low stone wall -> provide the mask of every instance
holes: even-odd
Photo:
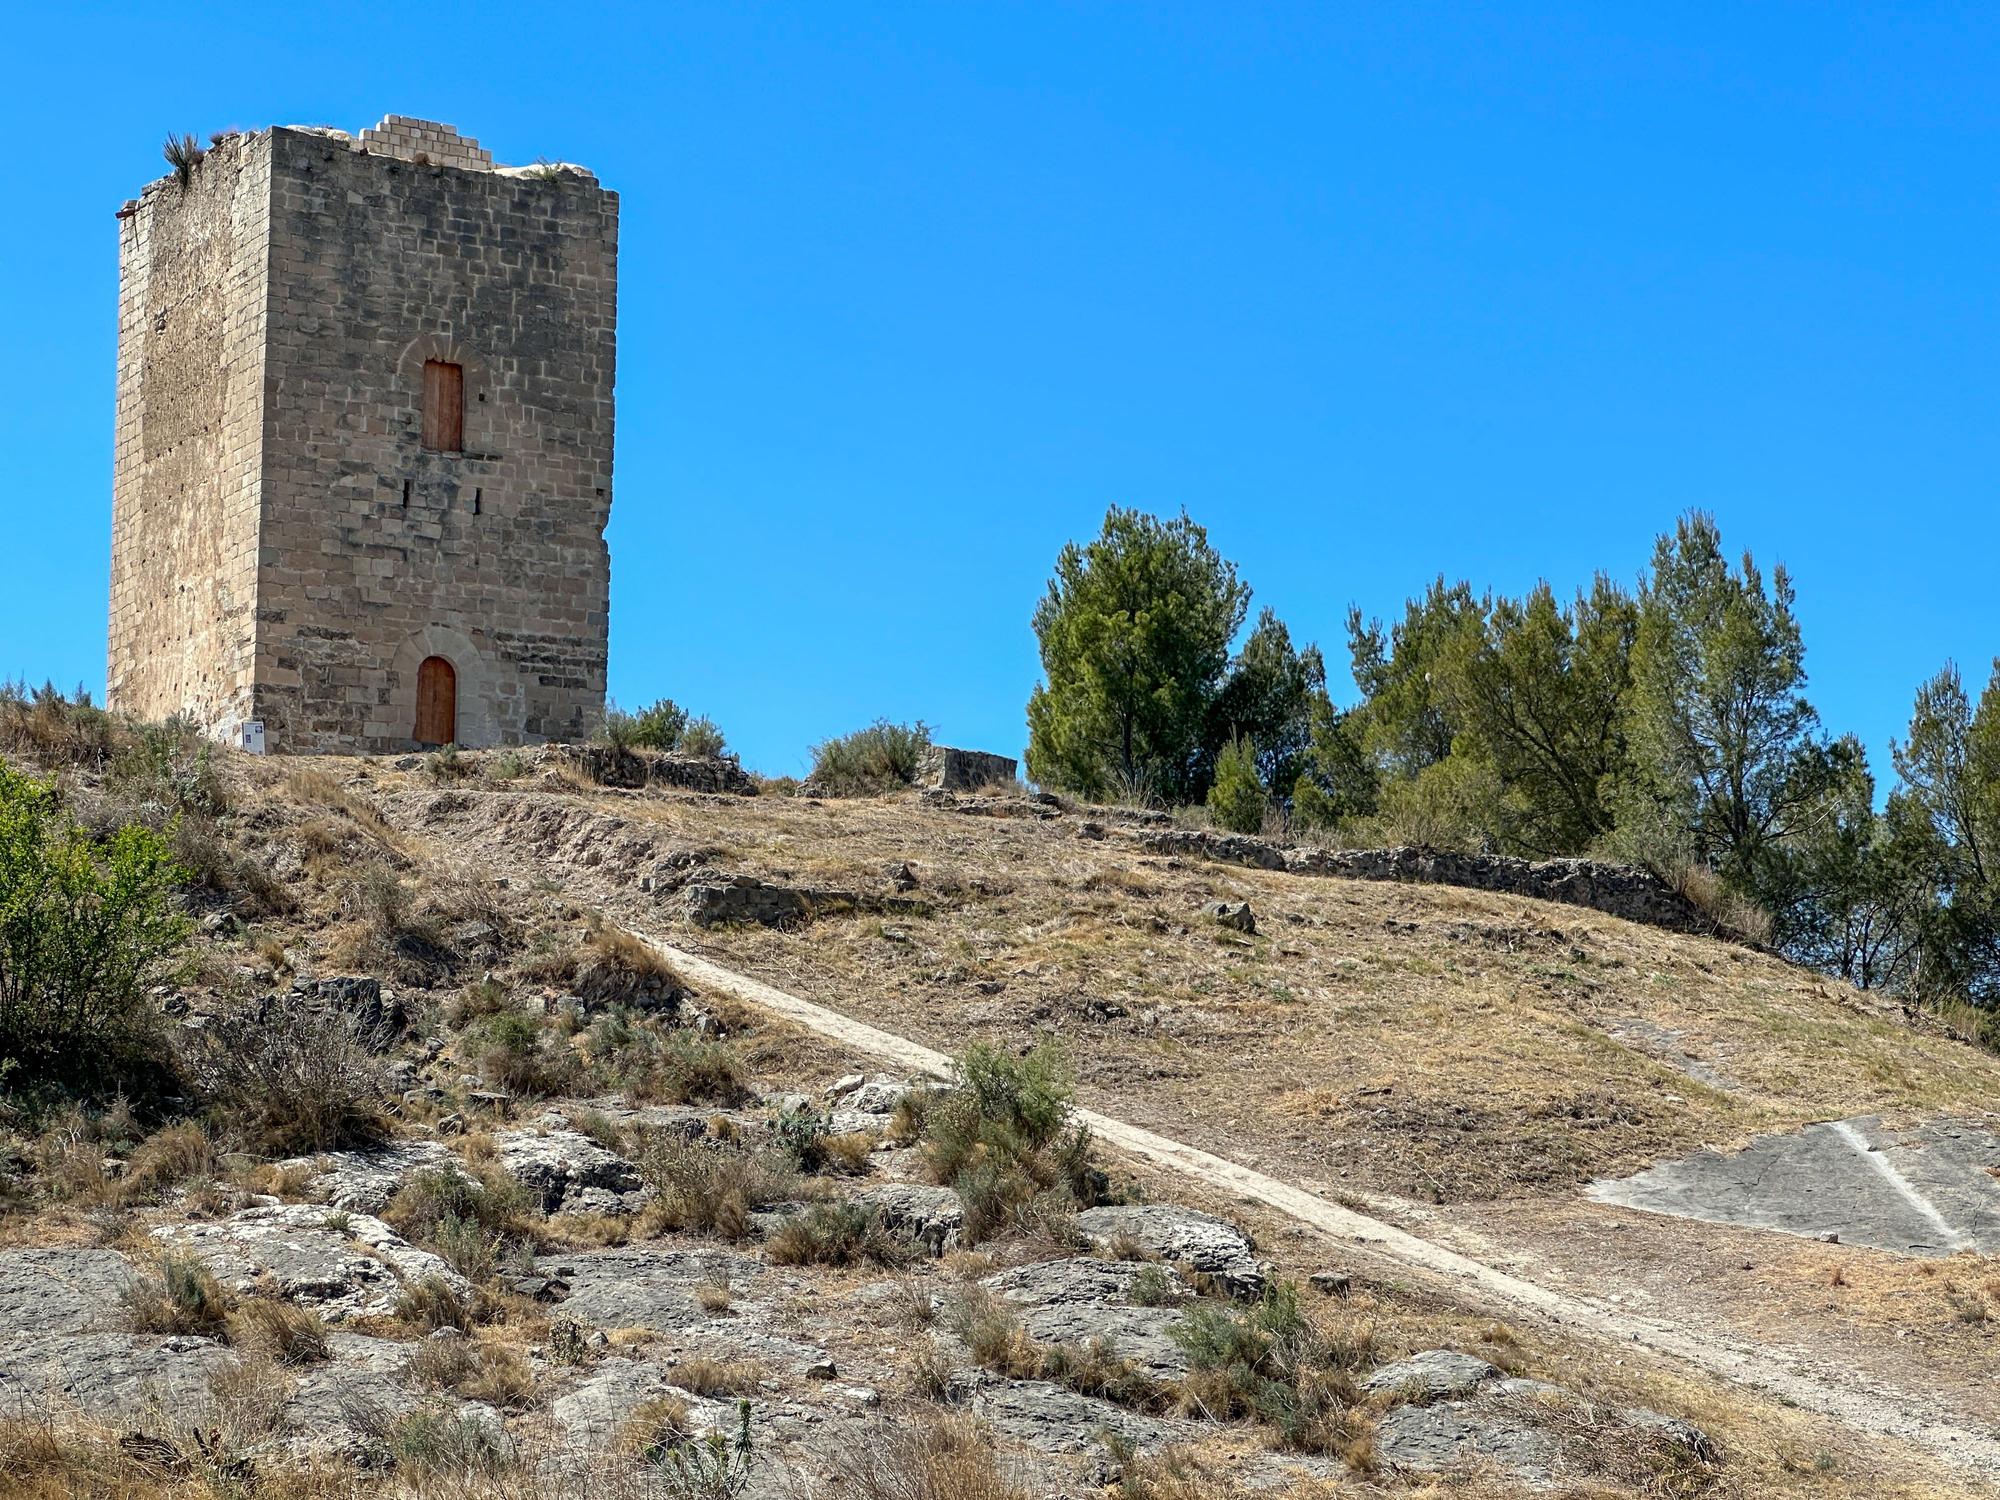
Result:
[[[571,744],[554,747],[548,752],[570,763],[597,784],[632,789],[648,785],[673,787],[690,791],[749,796],[756,795],[756,784],[733,758],[708,758],[603,745]]]
[[[1258,838],[1190,829],[1139,834],[1140,842],[1154,853],[1211,860],[1297,874],[1449,885],[1576,905],[1663,929],[1748,943],[1746,938],[1720,924],[1647,870],[1579,858],[1533,861],[1512,856],[1471,854],[1407,847],[1378,850],[1333,850],[1281,846]]]

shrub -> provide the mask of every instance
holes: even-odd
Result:
[[[656,1479],[669,1500],[734,1500],[749,1487],[755,1457],[751,1433],[751,1410],[749,1400],[739,1400],[737,1429],[733,1437],[714,1432],[681,1443],[660,1446],[646,1453]]]
[[[1246,1310],[1208,1302],[1192,1306],[1169,1332],[1189,1357],[1190,1373],[1182,1385],[1182,1401],[1218,1420],[1250,1415],[1274,1426],[1284,1447],[1323,1453],[1364,1453],[1367,1433],[1356,1410],[1359,1397],[1346,1372],[1365,1357],[1370,1341],[1366,1333],[1340,1341],[1328,1338],[1302,1311],[1296,1284],[1282,1282],[1269,1287],[1262,1302]]]
[[[696,716],[665,697],[634,713],[608,707],[598,738],[616,749],[652,749],[708,758],[720,758],[727,748],[724,734],[712,719]]]
[[[404,1368],[416,1384],[437,1390],[451,1390],[469,1399],[502,1406],[521,1405],[533,1395],[534,1374],[525,1357],[515,1347],[474,1337],[439,1336],[421,1340]]]
[[[547,1097],[566,1093],[577,1083],[582,1067],[565,1039],[546,1028],[539,1019],[520,1009],[504,1009],[480,1022],[484,1043],[479,1055],[481,1071],[491,1084],[512,1093],[530,1097]]]
[[[434,1275],[425,1277],[405,1288],[397,1302],[394,1314],[398,1320],[426,1333],[433,1333],[446,1327],[464,1332],[472,1327],[476,1319],[475,1310],[443,1278]]]
[[[100,771],[109,765],[121,741],[116,720],[91,704],[89,693],[80,687],[72,700],[49,683],[30,691],[23,682],[0,682],[0,746],[14,751],[47,768],[71,766]]]
[[[154,1200],[168,1190],[192,1179],[215,1177],[220,1164],[212,1140],[198,1124],[184,1120],[166,1127],[144,1141],[132,1152],[121,1186],[125,1200]]]
[[[1309,777],[1301,776],[1294,785],[1290,811],[1293,823],[1299,831],[1309,833],[1324,833],[1336,830],[1342,820],[1343,812],[1338,802]]]
[[[595,1076],[601,1086],[624,1093],[638,1103],[740,1105],[752,1097],[746,1066],[737,1050],[725,1040],[666,1025],[620,1008],[594,1022],[584,1044]]]
[[[704,717],[691,721],[683,732],[678,747],[683,754],[710,759],[720,759],[726,751],[726,742],[723,732],[712,720]]]
[[[0,766],[0,1055],[13,1063],[0,1087],[49,1084],[100,1091],[156,1084],[161,1076],[158,1015],[147,999],[148,986],[163,976],[191,930],[173,897],[182,873],[159,834],[130,824],[98,844],[58,806],[55,787]]]
[[[1011,1305],[976,1285],[960,1290],[947,1307],[947,1325],[959,1336],[978,1363],[1010,1379],[1050,1381],[1082,1394],[1143,1410],[1159,1409],[1166,1397],[1160,1386],[1100,1337],[1084,1343],[1046,1345],[1036,1342],[1022,1325]]]
[[[1262,830],[1267,808],[1267,794],[1258,773],[1254,749],[1248,740],[1239,735],[1231,738],[1218,757],[1214,782],[1207,796],[1207,806],[1218,824],[1229,831],[1244,834],[1256,834]]]
[[[506,1174],[489,1168],[476,1179],[449,1167],[413,1173],[383,1212],[383,1217],[405,1236],[435,1249],[455,1270],[476,1284],[490,1276],[502,1262],[521,1259],[532,1242],[532,1206],[528,1191]]]
[[[925,1160],[934,1181],[955,1187],[965,1205],[965,1241],[974,1244],[1009,1227],[1045,1227],[1062,1237],[1061,1221],[1079,1204],[1096,1201],[1102,1192],[1102,1177],[1091,1167],[1089,1131],[1070,1122],[1073,1086],[1066,1058],[1052,1043],[1041,1043],[1025,1057],[1014,1058],[989,1045],[976,1043],[957,1061],[959,1082],[953,1089],[906,1095],[901,1116],[921,1139]]]
[[[643,940],[595,915],[582,942],[560,945],[527,960],[522,967],[524,977],[543,984],[560,986],[589,1004],[600,1006],[634,1005],[642,1001],[672,1009],[690,989],[671,964]]]
[[[455,1478],[492,1473],[511,1467],[513,1461],[502,1434],[475,1417],[422,1410],[405,1415],[392,1429],[387,1440],[389,1454],[399,1468],[417,1475],[434,1474]]]
[[[907,1258],[902,1248],[884,1229],[874,1211],[860,1205],[843,1202],[817,1204],[784,1220],[771,1234],[766,1244],[770,1259],[779,1265],[833,1265],[868,1264],[897,1267]]]
[[[192,1046],[191,1062],[198,1084],[216,1112],[249,1149],[268,1155],[296,1155],[368,1144],[381,1138],[385,1128],[382,1070],[355,1033],[351,1020],[341,1012],[265,1003],[217,1018]]]
[[[161,150],[183,192],[191,186],[195,170],[204,159],[207,153],[193,133],[185,133],[178,137],[168,134]]]
[[[886,719],[847,735],[833,738],[812,747],[813,765],[806,786],[817,794],[839,797],[877,795],[914,785],[932,744],[930,729],[921,721],[909,725],[892,723]]]
[[[766,1373],[765,1368],[753,1361],[724,1361],[704,1356],[696,1356],[682,1360],[673,1367],[672,1380],[674,1385],[697,1396],[710,1398],[721,1395],[743,1395],[755,1389]]]

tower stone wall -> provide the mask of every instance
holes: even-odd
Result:
[[[272,748],[307,751],[404,749],[419,743],[418,668],[441,657],[454,684],[454,740],[468,746],[583,736],[603,712],[610,570],[603,535],[610,508],[614,424],[617,198],[577,167],[494,168],[490,155],[446,126],[394,116],[356,140],[335,131],[281,127],[221,142],[182,185],[170,178],[149,188],[125,222],[110,677],[112,705],[151,716],[185,711],[218,735],[258,719]],[[454,365],[462,376],[462,447],[425,446],[425,364]],[[184,601],[161,606],[153,590],[171,573],[186,586]],[[173,414],[162,418],[149,382],[171,381]],[[181,459],[145,463],[170,433]],[[149,331],[164,308],[178,343]]]

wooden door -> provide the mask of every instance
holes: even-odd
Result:
[[[463,451],[463,374],[461,365],[431,359],[424,364],[423,445],[426,449],[454,452]]]
[[[418,670],[416,722],[413,738],[420,743],[439,745],[455,743],[455,669],[443,657],[431,656],[422,662]]]

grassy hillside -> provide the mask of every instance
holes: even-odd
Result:
[[[148,1099],[13,1092],[0,1113],[0,1299],[28,1320],[0,1341],[0,1376],[77,1356],[103,1368],[201,1368],[178,1413],[135,1407],[77,1366],[67,1387],[0,1418],[0,1479],[21,1494],[225,1495],[251,1472],[266,1495],[690,1495],[666,1458],[749,1394],[767,1493],[929,1497],[1052,1494],[1214,1500],[1253,1476],[1275,1494],[1497,1496],[1524,1492],[1507,1465],[1466,1457],[1435,1473],[1391,1463],[1391,1429],[1432,1410],[1405,1385],[1367,1386],[1403,1357],[1446,1348],[1548,1386],[1440,1405],[1531,1426],[1572,1496],[1926,1496],[1982,1492],[1930,1454],[1557,1326],[1514,1324],[1448,1287],[1392,1273],[1281,1218],[1097,1151],[1085,1166],[1006,1128],[843,1113],[832,1081],[873,1065],[718,996],[695,993],[636,934],[652,933],[954,1055],[985,1039],[1006,1059],[1053,1040],[1075,1067],[1079,1101],[1391,1217],[1510,1266],[1591,1291],[1610,1268],[1663,1315],[1692,1317],[1663,1284],[1706,1255],[1741,1262],[1736,1241],[1585,1204],[1579,1185],[1687,1150],[1840,1114],[1970,1112],[1992,1093],[1993,1060],[1760,954],[1569,908],[1459,890],[1302,877],[1152,856],[1118,814],[1054,811],[1027,798],[814,800],[595,785],[559,754],[255,761],[54,711],[0,724],[0,754],[58,784],[62,805],[92,829],[152,825],[183,857],[192,936],[181,967],[152,991],[168,1085]],[[1082,1256],[1153,1288],[1102,1326],[1208,1318],[1212,1344],[1253,1310],[1141,1245],[1079,1234],[1076,1209],[1093,1198],[1136,1208],[1184,1203],[1242,1223],[1274,1282],[1344,1273],[1340,1294],[1304,1293],[1294,1363],[1142,1373],[1131,1347],[1027,1334],[998,1291]],[[1783,1311],[1797,1336],[1894,1340],[1919,1303],[1953,1331],[1908,1347],[1951,1356],[1923,1373],[1850,1349],[1872,1384],[1935,1414],[1990,1380],[1961,1309],[1986,1294],[1971,1258],[1925,1278],[1890,1257],[1850,1256],[1838,1291],[1813,1246],[1705,1295],[1715,1317]],[[896,1237],[867,1194],[939,1187],[969,1210],[967,1242],[940,1258]],[[767,882],[795,904],[782,925],[690,923],[691,893]],[[301,1457],[304,1433],[353,1427],[326,1392],[354,1380],[389,1411],[339,1459]],[[617,1473],[558,1480],[586,1407],[637,1391],[597,1442]],[[387,1266],[332,1311],[316,1257],[330,1235],[345,1264]],[[1713,1447],[1676,1446],[1629,1421],[1642,1408],[1697,1422]],[[374,1207],[338,1207],[340,1172],[388,1172]],[[299,1258],[234,1277],[277,1222]],[[1145,1438],[1121,1469],[1094,1434],[1122,1423]],[[605,1174],[571,1195],[547,1154]],[[1250,903],[1254,934],[1209,916],[1213,901]],[[72,1298],[97,1321],[34,1332]],[[450,1270],[444,1293],[408,1269],[422,1254]]]

